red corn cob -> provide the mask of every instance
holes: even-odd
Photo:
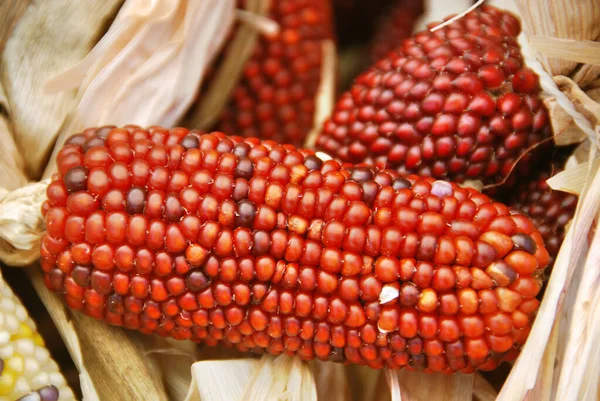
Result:
[[[424,0],[397,0],[389,12],[384,15],[377,28],[370,49],[372,61],[376,61],[382,58],[389,52],[401,46],[403,41],[411,36],[415,22],[424,11]]]
[[[539,98],[540,90],[537,74],[525,66],[516,37],[520,31],[519,21],[511,14],[489,6],[483,6],[455,22],[434,32],[424,31],[405,41],[399,48],[357,78],[352,88],[339,99],[331,119],[325,124],[316,147],[346,162],[371,164],[397,170],[401,173],[413,173],[461,182],[467,179],[480,179],[486,184],[500,183],[507,177],[520,156],[524,156],[518,166],[524,173],[531,161],[531,153],[524,154],[529,147],[539,143],[551,134],[547,112]]]
[[[565,158],[559,156],[559,160],[548,164],[543,170],[528,180],[519,184],[514,190],[514,194],[509,201],[509,205],[515,207],[528,215],[537,226],[546,246],[550,256],[550,264],[545,272],[546,278],[551,273],[551,269],[564,239],[567,225],[574,216],[578,199],[576,195],[560,191],[555,191],[550,188],[546,181],[551,177],[564,169]]]
[[[271,10],[267,16],[280,24],[280,34],[274,38],[261,37],[251,57],[244,67],[243,75],[221,117],[215,128],[227,132],[236,132],[245,137],[258,137],[296,145],[301,145],[309,131],[314,128],[315,98],[321,81],[322,55],[322,44],[324,40],[332,39],[331,0],[279,0],[271,2]],[[241,6],[246,1],[240,0]]]
[[[120,129],[89,129],[70,138],[57,156],[58,171],[48,188],[48,199],[43,208],[47,229],[40,248],[47,286],[62,295],[70,307],[107,322],[148,333],[215,344],[222,343],[243,350],[263,351],[382,367],[471,372],[475,369],[494,369],[501,361],[513,358],[527,336],[538,304],[539,276],[549,259],[540,234],[528,218],[476,191],[445,182],[364,167],[344,166],[333,160],[323,162],[311,151],[252,138],[228,137],[221,133],[204,134],[181,128],[166,130],[155,126],[147,130],[131,126]]]

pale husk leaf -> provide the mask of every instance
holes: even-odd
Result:
[[[516,0],[523,22],[523,27],[528,36],[568,39],[580,41],[597,41],[600,37],[600,26],[597,22],[600,18],[600,3],[594,0]],[[583,88],[600,74],[600,66],[586,65],[580,66],[578,62],[562,58],[557,58],[552,55],[539,54],[540,60],[548,72],[554,75],[572,76],[577,71],[577,75],[572,78]],[[569,50],[565,49],[567,55]]]
[[[218,401],[222,400],[241,401],[317,401],[317,394],[314,376],[308,364],[297,357],[265,355],[260,360],[248,358],[225,361],[205,361],[197,362],[192,365],[192,381],[188,395],[184,401]],[[210,384],[206,384],[209,377]]]
[[[577,166],[570,168],[559,173],[547,180],[548,185],[553,189],[578,195],[582,192],[585,185],[588,179],[587,172],[589,169],[596,170],[600,169],[600,157],[596,157],[593,161],[587,161],[582,163]]]
[[[32,263],[39,258],[39,249],[41,237],[44,230],[44,221],[41,214],[41,206],[46,197],[46,188],[49,180],[38,182],[10,191],[0,188],[0,261],[13,266],[25,266]]]
[[[339,363],[325,362],[316,360],[311,363],[311,367],[314,373],[318,400],[333,401],[350,401],[351,398],[345,366]]]
[[[577,298],[570,313],[571,319],[568,329],[568,337],[562,361],[556,394],[556,400],[580,400],[585,392],[584,383],[586,376],[598,377],[600,375],[599,364],[596,358],[589,358],[589,354],[593,356],[600,334],[600,280],[600,230],[596,230],[583,270],[583,276],[577,294]]]
[[[18,188],[26,184],[28,181],[24,171],[24,161],[17,147],[13,137],[10,121],[8,101],[0,82],[0,153],[2,156],[0,159],[0,178],[1,176],[0,187],[10,190]]]
[[[35,1],[26,11],[15,28],[0,58],[0,77],[9,102],[15,140],[24,158],[27,174],[33,178],[38,178],[42,172],[59,130],[72,107],[75,93],[71,91],[55,95],[44,94],[43,86],[48,78],[83,58],[92,46],[103,28],[105,19],[112,14],[120,4],[121,0],[110,0],[98,2],[85,2],[69,0],[55,0],[50,2],[44,1]]]
[[[322,42],[322,58],[323,62],[321,68],[321,78],[316,96],[315,103],[316,108],[315,110],[313,128],[308,134],[304,145],[308,148],[313,148],[324,123],[331,113],[333,109],[335,100],[337,61],[336,47],[333,40],[326,40]]]
[[[472,398],[474,374],[467,375],[459,373],[450,375],[435,373],[412,372],[403,370],[398,372],[399,379],[402,390],[402,396],[404,401],[460,401]]]
[[[476,373],[474,378],[473,387],[473,401],[493,401],[497,398],[497,393],[495,389],[491,385],[480,373]]]

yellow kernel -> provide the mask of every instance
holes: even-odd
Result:
[[[2,396],[10,394],[14,388],[16,376],[9,367],[5,367],[4,371],[0,377],[0,396]]]
[[[32,338],[32,337],[34,333],[32,329],[25,323],[21,323],[20,325],[18,334],[13,335],[12,338],[14,340],[26,338]]]
[[[36,346],[45,347],[45,343],[43,339],[40,334],[36,332],[33,337],[33,341]]]
[[[16,354],[6,361],[6,366],[11,369],[14,373],[18,375],[22,375],[24,371],[24,367],[25,361],[23,357],[20,355]]]

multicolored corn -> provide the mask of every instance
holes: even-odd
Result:
[[[538,305],[539,276],[550,260],[540,234],[528,218],[474,190],[434,179],[323,160],[311,151],[251,138],[228,137],[221,133],[206,134],[181,128],[172,129],[131,127],[90,129],[70,138],[57,156],[58,172],[49,185],[43,211],[47,229],[40,248],[47,287],[62,295],[70,307],[112,324],[172,338],[235,346],[240,350],[286,354],[380,367],[419,369],[448,372],[495,368],[501,361],[513,358],[527,337]]]
[[[46,348],[43,340],[37,332],[35,324],[31,319],[24,307],[0,274],[0,401],[35,401],[70,401],[75,399],[57,365]]]
[[[368,164],[397,170],[403,174],[411,173],[459,182],[467,180],[480,180],[485,184],[499,184],[516,176],[510,174],[516,166],[521,175],[527,175],[534,156],[530,149],[551,136],[551,129],[547,112],[541,101],[538,76],[525,65],[517,39],[521,29],[518,19],[508,12],[484,5],[460,19],[434,32],[427,30],[416,34],[357,78],[351,89],[340,97],[330,119],[326,122],[316,143],[317,148],[345,162]]]

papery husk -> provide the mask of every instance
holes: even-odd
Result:
[[[92,47],[103,30],[106,19],[112,15],[120,4],[122,0],[108,0],[97,2],[91,2],[67,0],[34,1],[24,13],[7,42],[0,60],[0,79],[8,97],[15,141],[24,159],[27,173],[33,179],[39,178],[46,164],[58,131],[72,108],[75,95],[74,91],[53,95],[44,94],[43,87],[47,79],[80,60]]]
[[[10,122],[8,99],[0,82],[0,153],[2,156],[0,159],[0,176],[2,179],[0,186],[7,190],[14,190],[26,184],[28,180],[24,170],[24,161],[22,156],[15,143]]]
[[[481,374],[477,373],[474,378],[473,387],[473,401],[494,401],[497,396],[497,392],[494,388]]]
[[[34,0],[5,0],[0,3],[0,54],[4,49],[4,47],[14,28],[14,27],[30,4]]]
[[[600,2],[593,0],[516,0],[523,23],[524,30],[528,36],[533,38],[533,46],[537,45],[538,57],[548,72],[554,76],[558,75],[569,76],[581,87],[585,89],[588,84],[600,76],[600,66],[582,63],[578,60],[569,58],[571,49],[584,48],[589,41],[598,41],[600,37]],[[577,44],[570,43],[563,47],[555,41],[576,40]],[[548,50],[548,43],[553,43],[552,54],[546,55],[543,50]],[[594,54],[586,55],[593,59]]]

